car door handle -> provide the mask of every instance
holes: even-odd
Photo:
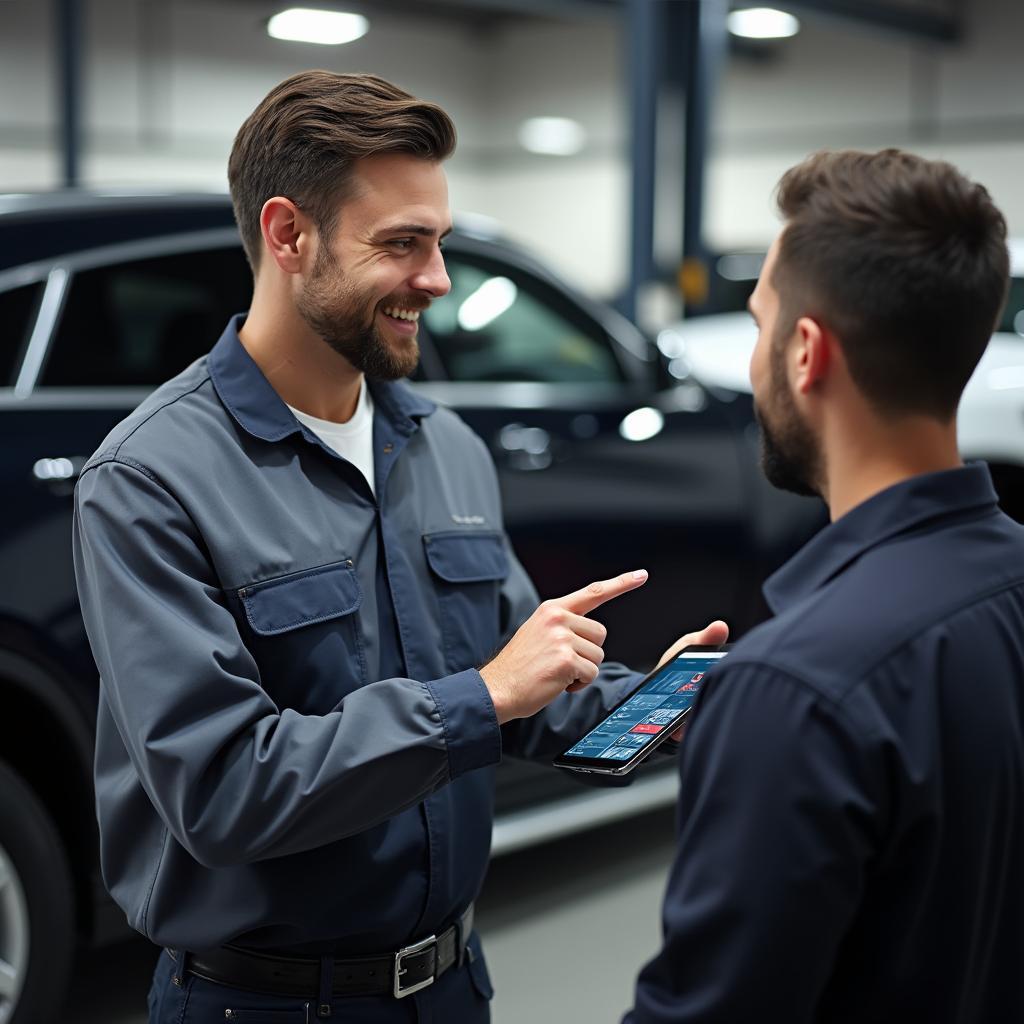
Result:
[[[88,459],[87,455],[40,458],[33,465],[32,470],[33,482],[44,487],[57,495],[67,495],[73,491],[74,485]]]
[[[537,471],[547,469],[553,462],[550,434],[542,428],[528,426],[521,423],[509,423],[502,427],[498,434],[498,448],[503,457],[503,461],[509,468],[524,472]]]

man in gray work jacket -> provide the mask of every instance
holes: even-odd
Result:
[[[418,313],[450,289],[439,244],[451,225],[442,162],[454,148],[454,130],[445,112],[371,76],[307,72],[273,89],[236,136],[228,172],[242,239],[257,280],[251,311],[231,322],[211,352],[156,392],[109,436],[84,469],[77,489],[75,555],[84,616],[101,677],[95,781],[104,879],[133,926],[168,951],[159,960],[150,997],[151,1022],[265,1019],[297,1021],[334,1015],[350,1021],[487,1021],[491,988],[472,926],[472,908],[487,866],[493,807],[493,768],[505,751],[546,760],[584,732],[635,678],[621,666],[600,668],[605,630],[585,613],[644,582],[641,570],[541,605],[504,535],[496,477],[483,443],[459,420],[396,382],[416,366]],[[721,623],[696,639],[723,640]]]

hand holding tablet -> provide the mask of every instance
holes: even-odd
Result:
[[[731,646],[727,645],[689,645],[653,671],[600,723],[554,761],[555,766],[588,773],[623,775],[631,771],[655,749],[681,727],[693,705],[706,677],[726,655]]]

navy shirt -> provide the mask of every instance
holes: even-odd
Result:
[[[613,706],[635,674],[607,665],[591,689],[557,699],[543,714],[499,728],[488,692],[477,670],[537,606],[537,596],[504,535],[497,479],[485,445],[454,414],[418,397],[402,383],[373,383],[376,500],[359,471],[299,424],[239,342],[236,319],[210,353],[154,393],[111,434],[87,464],[77,485],[74,548],[84,619],[101,679],[96,757],[96,794],[104,880],[133,926],[159,945],[197,950],[234,942],[248,947],[358,954],[387,952],[447,927],[475,898],[486,870],[492,826],[493,770],[503,751],[548,761]]]
[[[663,910],[664,945],[639,978],[630,1024],[742,1024],[746,1022],[896,1024],[1024,1021],[1024,528],[1000,513],[986,466],[974,466],[912,478],[874,496],[826,528],[769,581],[764,590],[776,616],[747,635],[709,679],[682,750],[678,846]]]

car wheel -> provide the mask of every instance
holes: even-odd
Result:
[[[0,1024],[41,1024],[55,1020],[63,998],[74,949],[74,898],[70,871],[63,844],[49,814],[30,787],[4,763],[0,761]]]

